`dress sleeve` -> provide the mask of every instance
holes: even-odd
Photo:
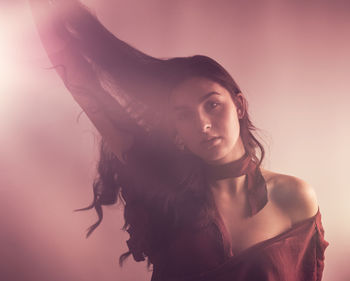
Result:
[[[54,68],[75,100],[87,115],[119,160],[124,162],[123,153],[132,143],[135,136],[141,131],[147,131],[152,121],[156,120],[157,116],[148,114],[151,110],[144,104],[143,100],[153,100],[148,93],[154,92],[155,88],[141,91],[153,83],[148,78],[152,77],[150,69],[154,69],[159,60],[146,55],[120,40],[107,30],[91,12],[77,0],[54,1],[42,0],[29,0],[34,20],[38,30],[41,41]],[[145,73],[151,75],[146,78]]]
[[[321,216],[316,217],[316,229],[317,233],[316,240],[316,265],[317,269],[316,278],[317,281],[321,281],[324,269],[325,253],[326,248],[329,246],[329,242],[325,240],[324,235],[324,229],[321,220]]]

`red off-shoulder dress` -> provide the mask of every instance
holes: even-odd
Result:
[[[221,224],[210,224],[206,228],[191,232],[186,231],[179,233],[177,238],[168,249],[168,253],[160,259],[155,261],[152,281],[278,281],[312,281],[321,280],[324,267],[324,253],[328,243],[324,238],[324,232],[321,221],[321,214],[319,209],[315,216],[295,224],[288,230],[270,239],[258,243],[237,254],[231,255]]]

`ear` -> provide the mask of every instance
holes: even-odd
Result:
[[[241,119],[245,116],[246,110],[246,104],[245,99],[242,93],[239,93],[235,95],[235,103],[237,111],[238,118]]]

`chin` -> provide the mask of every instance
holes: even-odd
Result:
[[[220,162],[227,154],[223,152],[225,151],[219,150],[215,150],[211,151],[207,151],[204,155],[204,153],[201,155],[197,155],[201,158],[206,162]]]

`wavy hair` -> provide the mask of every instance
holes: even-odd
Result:
[[[147,105],[151,111],[137,111],[131,119],[116,120],[116,128],[132,133],[135,138],[133,145],[123,154],[124,164],[113,154],[102,134],[96,178],[93,182],[93,201],[88,207],[77,210],[95,209],[98,215],[98,221],[87,229],[87,238],[103,220],[102,206],[115,204],[118,200],[124,204],[124,224],[123,229],[129,232],[131,238],[127,241],[129,251],[121,255],[119,260],[120,266],[131,253],[136,261],[147,260],[150,266],[156,253],[163,250],[179,227],[196,227],[196,225],[208,223],[213,214],[213,210],[204,178],[201,161],[196,155],[181,153],[172,141],[172,135],[165,132],[163,124],[154,120],[162,121],[161,114],[151,107],[160,100],[164,102],[174,86],[191,77],[200,76],[213,80],[226,88],[237,106],[237,94],[242,92],[228,72],[217,62],[211,58],[199,55],[165,59],[159,59],[145,54],[114,36],[100,22],[89,10],[78,2],[73,1],[73,12],[61,15],[58,29],[67,42],[66,50],[71,50],[76,60],[80,59],[84,68],[79,70],[83,73],[88,69],[94,74],[88,79],[96,79],[100,85],[108,85],[101,92],[110,98],[122,91],[124,95]],[[244,115],[240,122],[242,140],[247,153],[261,165],[265,154],[264,148],[255,136],[256,127],[252,124],[248,112],[248,102],[244,99]],[[80,85],[80,90],[98,100],[101,96],[86,88],[86,85]],[[139,125],[144,121],[152,123],[152,119],[155,125],[146,130]],[[121,118],[129,112],[121,106],[117,110]],[[70,76],[65,81],[67,87],[71,85]],[[133,126],[131,120],[138,125]]]
[[[94,184],[94,201],[90,208],[94,207],[99,215],[99,221],[90,228],[88,234],[92,232],[102,220],[102,211],[101,206],[116,203],[118,194],[125,207],[125,223],[123,229],[128,231],[131,237],[128,244],[130,250],[120,256],[120,265],[132,253],[136,261],[140,261],[152,254],[156,248],[161,248],[159,233],[165,234],[169,237],[172,231],[186,220],[188,224],[194,224],[198,221],[204,221],[208,222],[213,214],[204,186],[201,164],[201,160],[194,156],[188,155],[186,161],[183,155],[175,160],[175,153],[169,152],[177,150],[171,144],[171,137],[166,139],[169,146],[164,147],[164,136],[162,142],[159,135],[152,139],[147,135],[140,137],[130,150],[125,153],[127,159],[132,160],[139,165],[139,169],[129,167],[129,173],[134,177],[139,174],[143,167],[147,167],[147,175],[136,183],[126,180],[122,183],[115,179],[116,174],[121,173],[119,162],[107,148],[102,138],[100,146],[100,157],[98,165],[98,176]],[[169,68],[169,90],[186,79],[199,76],[213,80],[227,89],[237,106],[236,96],[241,90],[228,72],[216,61],[206,56],[195,55],[190,57],[172,58],[165,61]],[[254,134],[257,129],[251,122],[248,112],[248,102],[244,99],[244,114],[240,121],[240,133],[246,152],[261,166],[265,153],[263,146]],[[190,163],[185,172],[179,172],[181,163]],[[185,212],[185,206],[195,205],[198,209]],[[138,226],[139,220],[147,221],[149,225]],[[163,177],[156,185],[153,179],[158,177]],[[170,162],[181,162],[168,167]],[[150,213],[148,217],[144,217],[145,211]],[[170,169],[175,175],[168,175]],[[169,228],[164,233],[164,227]],[[139,212],[141,204],[143,209]],[[148,259],[149,266],[152,261]],[[134,202],[129,202],[128,198]],[[163,246],[167,241],[163,241]]]

